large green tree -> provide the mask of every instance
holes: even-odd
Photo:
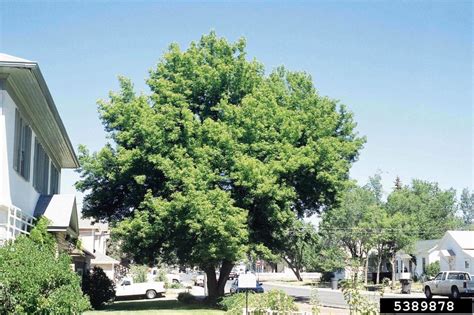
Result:
[[[350,167],[357,157],[364,140],[356,135],[352,114],[338,102],[318,94],[309,75],[280,68],[265,76],[263,64],[247,58],[244,39],[232,43],[211,33],[183,50],[173,43],[150,74],[147,81],[151,94],[135,94],[131,81],[120,78],[121,89],[99,104],[100,117],[112,141],[97,153],[90,154],[84,147],[80,147],[81,179],[77,184],[78,189],[87,193],[84,200],[84,215],[117,223],[116,233],[122,236],[125,249],[134,254],[137,260],[152,261],[156,256],[175,257],[182,263],[198,265],[207,273],[209,293],[212,298],[223,294],[225,282],[234,262],[256,244],[277,252],[285,244],[279,236],[290,227],[295,218],[324,210],[334,204],[338,193],[346,184]],[[220,277],[216,280],[215,269],[220,266]]]
[[[393,215],[400,212],[404,217],[410,217],[412,229],[410,233],[415,234],[418,239],[434,239],[442,237],[447,230],[457,228],[460,222],[456,217],[457,208],[456,193],[454,189],[442,190],[437,183],[424,181],[415,179],[410,186],[404,186],[399,189],[396,189],[388,196],[386,206],[389,215]]]
[[[322,237],[327,240],[331,247],[341,248],[345,254],[346,266],[348,263],[347,259],[352,261],[351,265],[354,264],[360,267],[364,266],[365,273],[367,273],[368,263],[368,253],[375,245],[378,230],[379,226],[377,225],[381,210],[377,194],[367,187],[361,187],[355,186],[348,189],[343,195],[342,200],[339,206],[332,209],[323,215],[320,226]]]

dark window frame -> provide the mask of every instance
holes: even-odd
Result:
[[[60,193],[59,192],[59,181],[60,173],[57,167],[51,161],[50,172],[50,181],[49,192],[51,195]]]
[[[21,115],[17,109],[15,109],[15,123],[14,144],[14,148],[13,167],[16,172],[28,182],[30,178],[31,160],[32,133],[31,127],[27,123]]]
[[[50,159],[43,147],[37,138],[35,138],[35,144],[34,167],[33,186],[36,190],[36,191],[42,194],[48,194],[49,184],[49,177]]]

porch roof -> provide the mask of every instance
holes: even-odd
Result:
[[[75,196],[71,194],[57,194],[53,195],[41,195],[39,198],[35,208],[34,215],[37,218],[44,216],[51,221],[50,225],[48,226],[48,230],[53,232],[58,231],[64,231],[74,237],[77,237],[79,233],[77,209]]]

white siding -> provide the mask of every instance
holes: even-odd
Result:
[[[457,240],[453,239],[453,237],[447,232],[441,241],[439,246],[440,250],[452,250],[455,254],[452,260],[451,266],[449,263],[449,259],[445,257],[441,256],[440,265],[441,271],[447,271],[452,270],[469,272],[470,274],[474,274],[473,259],[467,254],[464,251],[459,244]],[[469,268],[465,268],[465,261],[468,260],[469,264]]]
[[[16,105],[6,90],[0,89],[1,94],[0,101],[2,104],[0,114],[0,202],[6,205],[12,205],[18,207],[23,212],[29,215],[33,215],[34,210],[39,194],[33,187],[33,179],[34,141],[36,134],[32,131],[30,171],[30,177],[28,181],[18,174],[13,167],[15,119],[15,113]]]

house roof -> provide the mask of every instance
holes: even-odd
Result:
[[[95,254],[94,252],[95,259],[93,259],[91,260],[91,264],[119,264],[119,261],[111,257],[101,253],[97,252]]]
[[[54,102],[37,62],[32,61],[6,54],[0,53],[0,86],[2,86],[7,90],[9,95],[14,101],[20,112],[30,125],[46,151],[57,167],[64,168],[75,168],[79,167],[79,163],[70,140],[58,112]]]
[[[474,258],[474,250],[463,250],[464,253],[469,256],[473,258]]]
[[[435,239],[433,240],[425,240],[417,241],[415,244],[415,253],[430,252],[434,250],[438,247],[438,242],[439,244],[440,239]]]
[[[474,231],[447,231],[446,233],[450,235],[459,245],[462,249],[466,250],[474,250]]]
[[[456,256],[455,252],[454,251],[450,249],[446,250],[445,251],[444,249],[440,251],[440,254],[443,256],[448,257],[452,257]]]
[[[83,230],[84,229],[106,230],[108,230],[108,225],[107,223],[97,222],[90,218],[85,218],[83,217],[79,219],[79,229]]]
[[[50,231],[66,231],[73,236],[77,237],[79,233],[76,200],[74,195],[70,194],[57,194],[53,195],[41,195],[38,200],[35,208],[34,215],[37,218],[41,216],[48,218],[51,222],[47,229]]]
[[[0,62],[9,63],[14,64],[19,63],[23,64],[28,63],[32,64],[36,63],[36,62],[28,60],[10,55],[2,53],[0,53]]]

